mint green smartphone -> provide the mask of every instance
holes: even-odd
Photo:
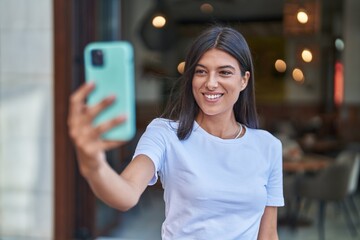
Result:
[[[135,109],[134,58],[133,47],[129,42],[123,41],[115,41],[113,42],[94,42],[87,45],[84,51],[85,67],[85,79],[88,83],[90,81],[95,83],[95,88],[88,97],[87,102],[90,106],[100,102],[103,99],[111,95],[115,95],[116,99],[113,104],[101,112],[94,120],[94,126],[123,114],[127,116],[127,121],[115,127],[104,133],[102,137],[109,140],[119,140],[126,141],[130,140],[134,137],[136,130]]]

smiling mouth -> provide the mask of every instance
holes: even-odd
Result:
[[[210,100],[214,100],[218,99],[222,96],[224,95],[222,94],[203,94],[205,97],[206,98]]]

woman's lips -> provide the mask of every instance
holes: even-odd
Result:
[[[213,101],[218,99],[224,95],[220,93],[213,94],[215,93],[210,94],[208,93],[203,93],[203,94],[207,100]]]

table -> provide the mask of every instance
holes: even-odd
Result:
[[[334,161],[334,159],[326,156],[315,154],[305,154],[299,159],[293,160],[284,158],[283,164],[283,168],[284,172],[291,173],[315,172],[319,171],[325,168]]]
[[[314,137],[308,136],[306,136],[298,141],[302,149],[306,152],[320,154],[327,154],[336,152],[343,147],[343,142],[339,140],[335,139],[318,139]]]

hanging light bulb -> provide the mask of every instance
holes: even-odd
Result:
[[[292,73],[292,76],[295,81],[299,83],[303,83],[304,81],[304,75],[301,69],[297,68],[295,68]]]
[[[275,68],[277,71],[282,73],[286,71],[287,65],[286,67],[286,62],[284,60],[278,59],[275,62]]]
[[[200,7],[200,10],[204,13],[209,14],[213,12],[214,10],[213,6],[211,4],[207,3],[203,3]]]
[[[313,57],[312,53],[309,49],[305,49],[303,50],[301,55],[304,62],[311,62]]]
[[[160,51],[164,51],[168,50],[175,45],[178,39],[177,32],[174,20],[170,14],[168,8],[165,3],[165,0],[156,0],[156,3],[153,8],[149,10],[147,14],[146,13],[144,17],[140,24],[140,35],[141,39],[146,47],[151,50]]]
[[[185,73],[184,72],[185,64],[184,60],[183,62],[180,62],[177,67],[178,72],[181,74]]]
[[[308,22],[309,18],[309,17],[305,10],[303,9],[299,9],[298,13],[297,14],[297,19],[300,23],[305,24]]]
[[[154,17],[152,21],[152,25],[156,28],[163,28],[165,26],[166,22],[166,18],[164,16],[158,15]]]

